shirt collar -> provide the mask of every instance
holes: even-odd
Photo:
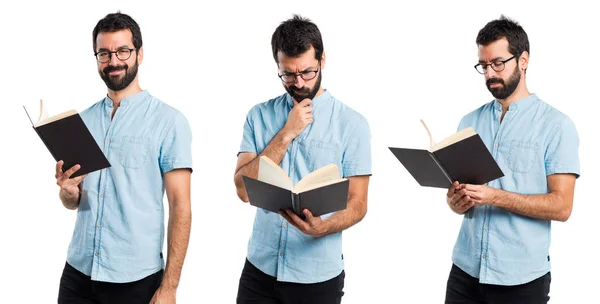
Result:
[[[126,107],[129,105],[138,103],[142,101],[148,97],[150,93],[146,90],[142,90],[142,91],[126,98],[122,99],[119,105],[121,107]],[[104,99],[104,101],[105,105],[112,108],[113,106],[113,101],[107,95]]]
[[[528,108],[532,105],[539,100],[539,99],[535,93],[533,93],[528,96],[524,98],[514,102],[509,105],[509,110],[527,109]],[[502,104],[496,99],[494,99],[493,105],[496,111],[502,111]]]

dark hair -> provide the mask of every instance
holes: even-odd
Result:
[[[317,60],[321,60],[323,51],[323,44],[321,34],[317,26],[312,21],[307,18],[304,18],[298,15],[294,15],[293,18],[287,20],[281,23],[276,29],[272,36],[272,40],[271,41],[273,56],[276,62],[278,62],[277,54],[280,50],[285,55],[289,57],[297,57],[309,50],[312,45],[315,51],[315,57]]]
[[[128,15],[121,13],[118,10],[117,13],[112,13],[107,15],[102,19],[98,22],[93,31],[93,44],[94,52],[96,52],[96,39],[99,33],[104,32],[114,32],[127,29],[131,31],[132,35],[132,41],[135,48],[139,50],[142,46],[142,37],[141,32],[139,26],[133,18]]]
[[[521,26],[515,21],[510,19],[503,15],[501,15],[500,19],[494,20],[486,24],[485,27],[480,30],[476,39],[476,43],[479,45],[486,46],[494,42],[503,38],[506,38],[509,44],[509,52],[513,55],[520,56],[525,51],[529,52],[529,43],[527,34]]]

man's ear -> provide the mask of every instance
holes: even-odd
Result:
[[[322,56],[320,62],[320,68],[322,71],[325,67],[326,61],[326,55],[324,50],[322,53]]]
[[[138,64],[142,64],[143,60],[143,47],[140,47],[137,51],[137,58]]]
[[[519,66],[522,71],[525,71],[528,67],[529,58],[529,54],[527,51],[523,51],[518,60],[519,60]]]

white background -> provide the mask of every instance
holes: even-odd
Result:
[[[344,252],[347,276],[343,303],[443,303],[453,246],[462,220],[446,207],[442,189],[421,188],[388,150],[387,146],[427,148],[428,138],[418,121],[423,117],[438,141],[454,132],[462,116],[492,99],[481,76],[472,67],[477,61],[476,34],[486,23],[503,13],[521,22],[530,38],[531,56],[527,77],[529,90],[573,119],[580,135],[581,178],[577,182],[573,214],[566,223],[553,223],[551,252],[552,266],[551,303],[592,303],[596,297],[600,264],[598,257],[598,199],[593,189],[599,185],[598,164],[593,147],[597,138],[599,51],[597,11],[573,1],[543,5],[526,2],[478,2],[459,4],[453,1],[411,1],[410,5],[362,1],[358,4],[323,1],[270,2],[220,1],[216,4],[180,4],[175,1],[148,2],[110,1],[60,3],[54,2],[4,1],[0,10],[2,120],[0,225],[1,303],[56,303],[59,282],[75,220],[75,212],[62,208],[54,178],[54,161],[31,127],[21,105],[34,109],[41,97],[47,102],[51,115],[74,108],[81,111],[103,98],[107,89],[97,74],[92,47],[92,30],[99,18],[118,9],[134,17],[142,28],[145,59],[139,70],[141,87],[180,110],[188,117],[193,133],[194,172],[192,178],[193,231],[178,293],[179,303],[234,303],[255,209],[238,201],[232,180],[246,112],[254,105],[284,93],[270,49],[270,36],[279,23],[297,13],[309,17],[321,28],[327,57],[322,84],[336,97],[363,114],[371,124],[373,173],[369,190],[369,212],[364,220],[344,233]]]

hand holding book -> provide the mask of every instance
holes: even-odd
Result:
[[[426,125],[422,122],[430,138],[430,150],[398,148],[389,147],[391,151],[421,186],[444,188],[449,188],[454,181],[471,184],[483,184],[504,176],[503,173],[478,134],[470,127],[462,130],[445,139],[439,143],[435,144]]]
[[[82,181],[87,175],[87,174],[77,176],[73,178],[70,177],[82,167],[78,164],[72,167],[68,170],[63,172],[62,168],[64,164],[62,160],[56,163],[56,172],[55,177],[57,181],[56,183],[60,188],[60,195],[61,199],[66,206],[68,205],[73,208],[78,205],[80,190],[79,186]]]
[[[465,184],[460,184],[455,181],[451,186],[448,191],[446,198],[447,203],[451,210],[460,215],[461,215],[468,211],[472,207],[474,206],[474,203],[469,196],[465,188]]]
[[[243,175],[243,180],[250,204],[268,211],[277,213],[283,210],[291,209],[301,219],[305,218],[304,209],[310,210],[311,215],[317,217],[329,213],[345,209],[347,205],[349,181],[340,177],[339,169],[333,164],[322,167],[307,175],[294,186],[292,181],[280,166],[265,156],[260,156],[259,169],[257,180]]]
[[[40,115],[36,123],[34,123],[25,109],[34,129],[53,157],[57,161],[63,161],[61,171],[67,171],[75,165],[79,165],[80,169],[71,173],[70,178],[74,178],[94,171],[106,168],[111,166],[104,154],[89,131],[79,114],[74,109],[48,118],[42,101],[40,99]]]

